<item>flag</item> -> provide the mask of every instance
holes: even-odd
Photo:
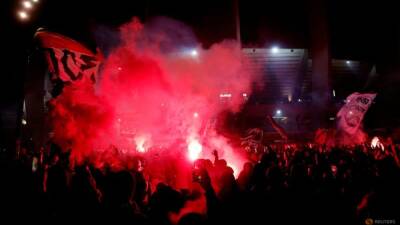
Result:
[[[376,93],[367,93],[363,94],[356,92],[347,97],[345,105],[341,108],[337,114],[338,129],[344,131],[349,134],[355,134],[359,128],[362,121],[366,112],[369,108],[372,103],[373,99],[376,97]]]
[[[35,39],[38,40],[40,48],[44,51],[49,71],[51,74],[51,80],[54,81],[58,79],[64,82],[69,83],[80,81],[88,80],[95,83],[97,73],[102,56],[94,53],[82,44],[72,39],[60,34],[44,30],[38,30],[35,35]]]
[[[268,115],[267,118],[268,121],[275,130],[276,130],[283,140],[288,140],[288,135],[284,128],[279,125],[272,117]]]

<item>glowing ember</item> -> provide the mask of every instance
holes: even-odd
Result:
[[[191,161],[194,161],[198,159],[202,150],[202,145],[197,141],[199,140],[191,139],[188,145],[188,156]]]

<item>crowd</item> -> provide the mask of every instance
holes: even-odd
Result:
[[[184,190],[161,181],[153,189],[146,171],[146,166],[140,158],[134,158],[121,170],[114,170],[108,167],[96,168],[89,163],[71,165],[67,154],[53,146],[53,150],[46,154],[42,152],[30,155],[23,147],[15,160],[3,164],[1,170],[1,201],[3,218],[9,217],[13,223],[26,222],[50,223],[109,222],[113,224],[243,224],[364,224],[367,218],[382,219],[399,222],[400,176],[399,146],[393,144],[378,148],[372,148],[368,145],[328,148],[311,144],[305,145],[268,145],[260,149],[247,152],[249,160],[236,178],[225,160],[218,157],[218,151],[214,151],[215,160],[201,159],[195,161],[192,167],[192,187]]]

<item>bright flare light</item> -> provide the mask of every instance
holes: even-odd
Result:
[[[378,137],[375,136],[371,141],[371,148],[382,148],[380,149],[384,150],[384,146],[383,145],[380,141]]]
[[[279,108],[277,111],[276,109],[276,114],[279,115],[283,114],[282,113],[282,112]]]
[[[40,1],[38,0],[32,0],[32,2],[37,3]]]
[[[145,143],[147,139],[145,136],[138,136],[134,138],[134,139],[136,146],[136,150],[141,153],[142,153],[146,152]]]
[[[33,6],[31,2],[27,0],[25,1],[22,2],[22,3],[24,7],[24,8],[29,9],[31,9]]]
[[[20,19],[24,20],[28,19],[28,15],[25,11],[21,11],[19,12],[18,13],[18,17],[19,15]]]
[[[194,118],[198,118],[199,114],[196,112],[193,114]]]
[[[195,139],[191,139],[188,145],[188,158],[192,161],[194,161],[198,159],[202,150],[202,145]]]
[[[275,54],[279,52],[279,47],[275,46],[271,48],[271,52],[274,54]]]

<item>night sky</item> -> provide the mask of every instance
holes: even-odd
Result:
[[[21,22],[16,15],[16,11],[20,8],[20,0],[1,0],[0,5],[0,27],[2,56],[0,61],[1,71],[1,93],[0,104],[2,108],[16,103],[22,95],[25,67],[34,31],[38,28],[44,26],[66,34],[91,46],[95,46],[92,31],[99,25],[117,27],[135,16],[144,22],[156,16],[165,16],[182,21],[192,27],[198,38],[205,47],[227,38],[235,38],[234,12],[232,1],[213,1],[209,0],[197,1],[164,1],[146,0],[138,1],[116,0],[110,1],[42,0],[29,21]],[[398,76],[400,45],[400,30],[399,15],[396,11],[395,3],[340,0],[326,1],[329,31],[331,58],[362,60],[377,65],[378,73],[382,74],[381,88],[388,92],[387,97],[382,100],[384,102],[382,110],[387,110],[386,106],[399,102],[397,87],[400,83]],[[303,0],[292,1],[286,0],[277,1],[240,1],[241,34],[243,46],[266,47],[277,44],[284,48],[308,48],[310,37],[309,13],[312,6],[311,1]]]

